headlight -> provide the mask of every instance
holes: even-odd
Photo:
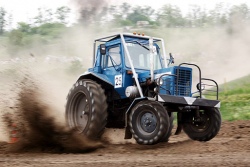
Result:
[[[200,90],[204,90],[205,88],[205,84],[201,83],[198,83],[196,86],[196,87],[200,92]]]
[[[126,96],[130,98],[134,98],[138,96],[139,96],[139,91],[137,87],[135,86],[128,86],[125,91]]]

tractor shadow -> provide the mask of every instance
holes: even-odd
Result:
[[[108,152],[125,153],[137,153],[152,152],[152,149],[154,153],[161,152],[162,152],[163,149],[165,153],[171,153],[183,151],[187,153],[190,148],[190,147],[194,147],[195,144],[196,146],[197,141],[194,141],[188,138],[187,139],[183,139],[179,141],[172,141],[166,142],[158,143],[154,145],[140,145],[135,142],[116,143],[105,143],[103,148],[98,151]]]

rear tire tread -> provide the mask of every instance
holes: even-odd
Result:
[[[90,119],[89,117],[89,124],[84,130],[82,133],[86,135],[88,137],[92,139],[100,138],[104,131],[107,121],[107,106],[106,97],[103,90],[100,85],[95,82],[91,80],[87,80],[83,79],[76,82],[72,87],[67,97],[66,112],[66,120],[71,129],[77,127],[75,126],[73,120],[73,111],[71,111],[73,107],[71,98],[73,98],[75,93],[76,94],[79,90],[77,89],[85,88],[87,89],[89,97],[88,101],[90,101],[90,112],[92,112],[91,117]]]

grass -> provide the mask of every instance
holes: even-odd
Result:
[[[219,98],[221,101],[221,111],[223,120],[227,120],[231,121],[236,120],[249,120],[250,118],[250,75],[247,76],[239,79],[238,79],[220,86],[221,87],[221,91],[219,94]]]

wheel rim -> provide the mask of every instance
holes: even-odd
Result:
[[[142,132],[146,133],[150,133],[154,132],[157,126],[157,119],[154,113],[147,111],[146,112],[142,112],[138,118],[139,120],[138,119],[137,124],[138,130],[139,128]]]
[[[73,104],[73,116],[74,126],[79,132],[83,132],[87,125],[89,118],[89,106],[87,97],[85,93],[81,92],[80,92],[75,96]]]
[[[197,132],[201,132],[205,131],[209,128],[210,122],[210,118],[203,112],[204,113],[200,113],[200,120],[196,120],[194,116],[192,119],[192,126],[191,126],[193,130]]]

